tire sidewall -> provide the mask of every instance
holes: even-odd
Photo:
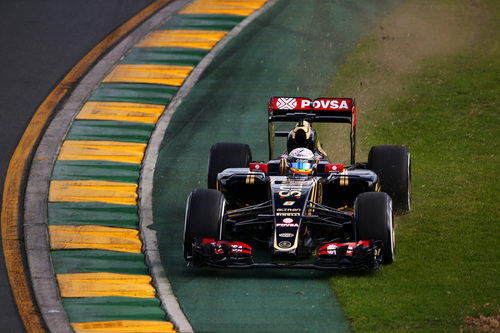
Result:
[[[395,238],[394,221],[392,209],[392,200],[388,194],[381,192],[367,192],[359,194],[356,199],[354,205],[353,232],[356,241],[365,240],[375,241],[376,240],[382,241],[383,246],[382,253],[382,263],[385,265],[391,264],[395,257]]]
[[[239,168],[248,167],[250,162],[252,161],[252,156],[250,148],[247,144],[226,142],[220,142],[212,145],[209,156],[208,165],[208,170],[207,185],[209,189],[217,189],[218,174],[228,168]]]
[[[393,209],[396,214],[407,214],[411,209],[411,158],[409,150],[405,146],[391,145],[373,146],[369,152],[368,163],[368,168],[377,173],[381,187],[381,191],[390,195],[393,201]]]
[[[190,255],[193,240],[207,238],[218,240],[222,239],[222,230],[225,208],[225,202],[224,195],[219,191],[208,189],[195,189],[188,197],[186,205],[186,211],[183,238],[183,251],[186,261]]]

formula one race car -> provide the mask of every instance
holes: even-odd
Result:
[[[187,201],[184,235],[184,256],[189,266],[240,267],[287,267],[329,269],[363,268],[378,269],[381,264],[392,264],[395,254],[395,237],[392,212],[405,213],[410,211],[411,177],[410,153],[405,146],[374,146],[370,151],[367,163],[355,163],[356,106],[353,98],[321,98],[313,101],[306,98],[275,97],[270,100],[268,121],[270,161],[253,163],[249,146],[241,143],[216,143],[211,147],[208,170],[208,189],[194,189]],[[332,164],[328,159],[311,124],[320,122],[351,123],[351,165]],[[272,160],[275,137],[287,137],[287,149],[282,155]],[[292,131],[275,131],[274,122],[296,122]]]

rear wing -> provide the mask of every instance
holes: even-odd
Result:
[[[346,123],[351,124],[351,163],[355,164],[355,150],[356,106],[354,98],[320,98],[313,100],[302,97],[272,97],[269,102],[268,129],[269,151],[269,158],[272,159],[274,147],[274,137],[288,137],[288,132],[274,131],[274,122],[295,122],[302,123],[303,121],[329,123]]]
[[[290,121],[295,122],[303,120],[310,122],[323,122],[346,123],[350,123],[355,127],[356,117],[356,107],[354,99],[350,98],[318,98],[313,101],[307,98],[297,97],[272,97],[269,103],[269,122],[278,121]]]

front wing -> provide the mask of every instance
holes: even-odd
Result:
[[[382,260],[381,241],[362,241],[346,243],[329,243],[320,247],[315,259],[313,263],[306,263],[285,261],[265,262],[255,262],[251,246],[241,242],[235,242],[217,241],[213,239],[203,239],[193,242],[193,255],[188,263],[189,266],[209,266],[223,268],[309,268],[324,270],[332,270],[357,269],[361,268],[374,270],[380,268]]]

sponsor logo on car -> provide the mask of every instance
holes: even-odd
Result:
[[[292,245],[292,243],[288,241],[282,241],[277,245],[281,248],[290,248]]]
[[[276,103],[276,105],[279,109],[286,110],[292,110],[296,108],[297,104],[297,99],[295,98],[279,98]]]
[[[285,218],[281,221],[284,223],[288,223],[286,224],[290,223],[292,223],[295,221],[291,218]]]
[[[281,233],[280,232],[279,237],[287,238],[291,238],[295,236],[294,234],[290,233]]]
[[[300,208],[276,208],[277,212],[297,212],[301,210]]]
[[[332,110],[351,110],[353,106],[352,99],[342,98],[320,98],[313,101],[307,98],[279,97],[273,98],[274,108],[281,110],[303,110],[307,111],[313,109],[321,110],[325,111]]]
[[[276,213],[276,216],[299,216],[302,214],[298,213]]]
[[[299,224],[297,223],[278,223],[277,222],[276,227],[299,227]]]
[[[301,209],[299,208],[277,208],[276,211],[276,216],[300,216],[301,214]]]
[[[283,206],[293,206],[295,203],[295,201],[285,201],[283,204]]]
[[[312,101],[306,99],[302,99],[301,102],[301,108],[305,108],[310,107],[311,103],[312,103],[312,107],[315,109],[326,110],[350,110],[351,108],[349,105],[348,100],[344,99],[318,99],[313,102],[311,102]]]
[[[337,246],[333,244],[329,244],[327,248],[327,253],[330,255],[336,255],[336,252]]]

